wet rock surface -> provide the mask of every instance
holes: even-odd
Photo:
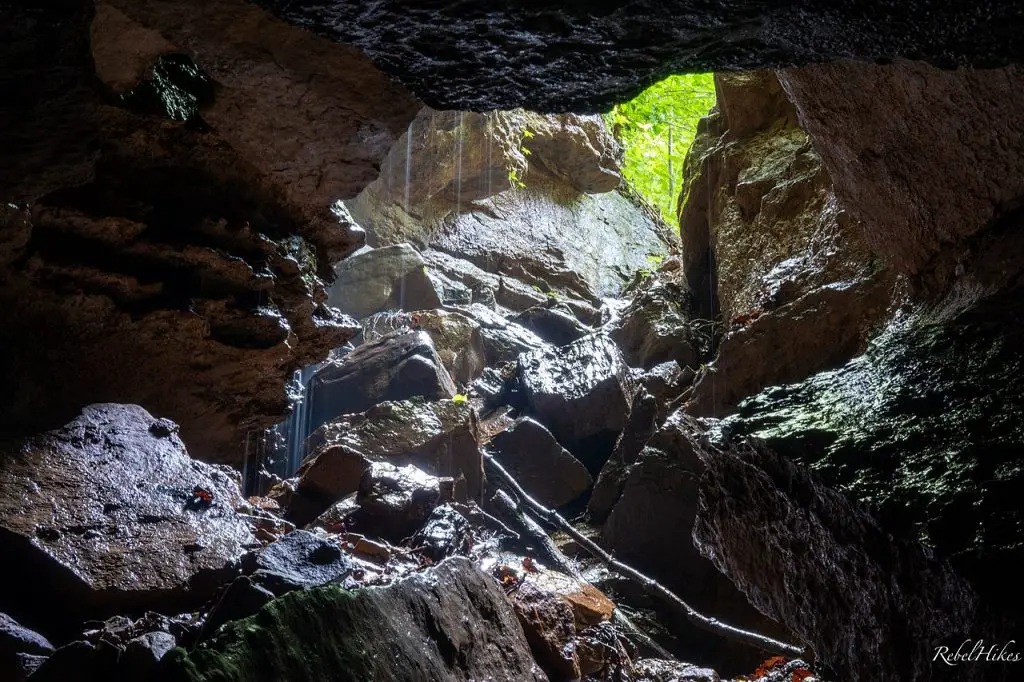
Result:
[[[0,488],[8,492],[0,498],[2,541],[10,569],[24,578],[21,589],[3,594],[3,609],[30,624],[32,614],[60,602],[65,626],[83,617],[103,617],[117,612],[197,604],[206,599],[254,540],[249,524],[233,508],[242,500],[236,479],[225,470],[190,459],[173,423],[156,419],[137,406],[104,404],[87,407],[80,417],[63,428],[17,444],[0,459]]]
[[[493,579],[462,558],[452,558],[433,568],[387,587],[349,592],[335,586],[287,595],[267,606],[254,616],[223,629],[211,642],[189,653],[175,652],[168,666],[169,680],[292,680],[320,676],[339,681],[368,679],[401,681],[419,678],[443,680],[504,679],[545,681],[546,677],[537,667],[511,607]],[[476,628],[474,624],[487,621],[487,628]]]
[[[308,389],[314,398],[311,406],[308,427],[310,431],[341,415],[364,411],[383,401],[393,401],[416,397],[435,400],[454,397],[456,388],[429,335],[423,332],[401,329],[359,347],[337,361],[329,362],[316,371]]]
[[[425,262],[418,252],[406,243],[382,248],[362,250],[340,262],[335,268],[335,278],[329,291],[328,304],[356,318],[362,318],[384,309],[418,310],[435,308],[442,304],[433,284],[428,278],[425,271]]]
[[[545,292],[553,290],[566,296],[594,303],[598,297],[618,294],[626,283],[624,273],[646,266],[648,256],[664,256],[674,241],[672,236],[633,205],[629,199],[616,192],[595,195],[583,194],[554,185],[547,179],[528,179],[526,188],[480,201],[474,212],[452,214],[441,223],[432,242],[434,248],[466,259],[483,269],[516,278]]]
[[[566,345],[578,340],[592,331],[575,318],[571,311],[552,306],[534,306],[513,317],[513,321],[535,333],[545,341],[557,346]]]
[[[15,682],[23,682],[54,650],[53,645],[43,636],[18,624],[14,619],[4,613],[0,613],[0,675],[5,679]]]
[[[1015,214],[1015,201],[1024,191],[1020,152],[1024,144],[1021,124],[1020,91],[1014,85],[1022,75],[1019,66],[981,71],[946,71],[910,61],[879,68],[846,61],[782,72],[780,77],[835,182],[836,192],[853,216],[863,222],[866,240],[884,261],[898,271],[918,274],[932,295],[943,295],[957,275],[958,263],[964,268],[979,255],[969,244],[970,237]],[[866,113],[859,104],[883,99],[890,103],[892,115],[864,135],[853,135]],[[970,133],[956,134],[951,131],[963,120],[970,120]]]
[[[649,368],[667,361],[675,361],[681,367],[697,368],[710,349],[710,334],[689,323],[694,303],[676,259],[653,271],[643,269],[625,291],[628,301],[604,328],[610,337],[619,347],[630,366]]]
[[[719,617],[741,627],[782,634],[781,629],[752,608],[744,597],[695,547],[692,536],[698,510],[698,495],[705,468],[698,451],[701,431],[695,421],[680,412],[675,412],[651,438],[621,474],[621,492],[601,530],[601,545],[631,565],[641,566],[647,573],[667,586],[699,610],[715,613]],[[738,672],[754,668],[761,659],[758,651],[695,631],[687,633],[684,658],[688,660],[709,656]]]
[[[524,398],[530,412],[554,434],[560,443],[572,450],[586,438],[609,432],[619,432],[625,424],[634,388],[633,379],[618,347],[603,335],[591,335],[562,348],[530,352],[519,358],[519,372]]]
[[[976,576],[980,588],[1002,595],[1020,561],[1021,480],[1016,463],[1022,438],[1020,431],[1019,331],[994,322],[1018,306],[1010,293],[979,304],[949,320],[914,316],[893,324],[874,341],[866,353],[834,371],[822,373],[798,384],[768,390],[746,401],[726,429],[762,438],[780,453],[811,468],[825,483],[874,508],[889,530],[920,536],[940,557],[951,559],[963,572]],[[1009,594],[998,598],[1006,604]]]
[[[173,6],[127,1],[105,3],[69,3],[42,8],[12,7],[5,11],[4,63],[14,65],[4,87],[0,117],[10,143],[3,171],[3,244],[1,302],[11,317],[0,337],[11,361],[0,375],[0,387],[9,398],[0,412],[0,429],[24,434],[61,426],[86,404],[107,401],[136,403],[178,422],[195,455],[214,461],[239,463],[246,434],[279,421],[286,408],[282,379],[342,344],[356,331],[351,321],[323,307],[329,265],[358,246],[364,234],[327,209],[336,198],[354,195],[375,176],[375,165],[420,105],[355,51],[293,27],[246,2],[188,3]],[[153,109],[117,97],[137,86],[152,91]],[[187,82],[166,76],[173,61]]]
[[[700,509],[694,534],[703,551],[760,610],[790,624],[799,636],[811,642],[822,664],[849,680],[1011,679],[1013,665],[954,668],[933,661],[936,646],[981,636],[999,640],[998,617],[979,608],[976,592],[945,563],[935,560],[916,542],[894,538],[860,505],[817,482],[808,471],[765,448],[739,444],[726,448],[697,448],[707,472],[700,484]],[[894,640],[905,643],[900,647],[890,646]]]
[[[383,402],[365,413],[350,415],[326,425],[314,436],[320,443],[301,467],[297,493],[308,500],[316,511],[310,516],[310,520],[340,498],[358,490],[365,469],[373,462],[386,462],[396,466],[414,465],[434,476],[447,476],[456,480],[456,494],[476,499],[481,493],[483,476],[481,455],[476,436],[477,420],[466,404],[449,401],[430,403],[420,401]]]
[[[293,590],[317,587],[336,582],[342,583],[355,569],[342,553],[337,544],[328,541],[304,530],[297,530],[283,536],[260,551],[248,561],[246,567],[251,573],[252,583],[278,596]],[[254,592],[241,583],[236,589],[241,592]]]
[[[530,418],[521,418],[506,430],[494,437],[491,442],[496,451],[499,460],[533,498],[548,508],[555,508],[571,502],[591,487],[592,479],[585,466],[557,442],[552,434],[538,422]]]
[[[466,2],[443,13],[427,8],[406,12],[390,6],[333,4],[296,5],[278,0],[260,0],[260,4],[289,21],[306,26],[342,42],[356,45],[436,108],[481,110],[522,106],[541,111],[601,111],[634,95],[641,87],[669,73],[746,70],[851,58],[871,59],[901,57],[925,59],[944,66],[965,65],[992,67],[1021,59],[1020,47],[1010,36],[1019,23],[1009,9],[995,5],[983,21],[973,7],[919,0],[897,6],[875,0],[857,8],[803,1],[783,7],[767,2],[744,4],[698,4],[685,0],[634,3],[628,6],[602,2],[588,7],[567,3],[507,7],[498,11],[486,3]],[[677,22],[665,22],[666,15],[679,18]]]

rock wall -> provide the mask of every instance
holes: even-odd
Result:
[[[368,232],[368,243],[384,246],[406,241],[464,259],[487,272],[515,278],[546,292],[551,290],[596,306],[600,297],[618,295],[634,271],[652,266],[649,257],[662,258],[676,242],[669,230],[617,191],[622,151],[599,117],[570,115],[544,116],[519,110],[481,114],[423,109],[385,159],[380,178],[348,204],[353,215]]]
[[[833,64],[781,71],[780,78],[833,179],[837,194],[854,217],[863,223],[867,242],[876,254],[897,270],[919,276],[927,292],[940,297],[960,273],[971,268],[970,238],[1017,211],[1024,196],[1024,125],[1019,67],[993,70],[944,71],[923,64],[903,62],[884,66],[839,62]]]
[[[698,135],[687,159],[679,213],[684,271],[697,309],[703,317],[719,319],[720,342],[716,360],[699,375],[688,409],[695,415],[723,416],[733,409],[739,400],[767,386],[800,380],[817,371],[836,366],[863,349],[875,325],[884,317],[892,294],[892,279],[865,241],[862,226],[850,216],[834,192],[829,175],[775,75],[769,72],[716,75],[717,108],[700,125]]]
[[[195,454],[208,459],[239,462],[246,435],[275,421],[286,410],[284,384],[291,371],[318,359],[356,333],[354,322],[326,308],[323,278],[331,276],[329,266],[362,243],[362,230],[329,212],[331,202],[354,195],[376,176],[376,165],[421,105],[354,50],[313,36],[245,2],[182,3],[126,2],[69,2],[38,9],[3,8],[5,64],[22,65],[5,75],[0,117],[5,136],[0,223],[0,301],[9,316],[0,335],[6,358],[0,381],[5,397],[0,429],[24,432],[59,425],[89,402],[132,401],[178,421]]]

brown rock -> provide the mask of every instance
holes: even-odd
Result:
[[[358,318],[363,318],[384,309],[395,310],[413,310],[432,309],[441,305],[441,301],[432,283],[425,273],[425,262],[418,252],[408,244],[399,244],[382,248],[361,250],[335,265],[335,279],[329,291],[328,303],[345,313]]]
[[[681,270],[677,269],[645,271],[623,293],[630,300],[622,309],[616,310],[613,319],[605,326],[605,330],[621,349],[626,360],[632,367],[650,368],[661,363],[674,360],[682,367],[690,367],[695,369],[699,366],[703,348],[709,345],[706,335],[691,325],[689,319],[693,301]]]
[[[87,5],[13,9],[7,20],[17,38],[3,43],[6,56],[36,55],[34,66],[8,78],[1,115],[11,151],[4,164],[0,304],[10,313],[0,341],[11,361],[0,377],[0,389],[10,398],[0,412],[0,427],[22,433],[61,425],[85,404],[103,401],[133,402],[176,420],[196,456],[237,463],[247,435],[279,421],[287,407],[283,386],[292,371],[317,360],[353,335],[352,322],[325,308],[322,281],[333,263],[360,244],[363,233],[327,210],[332,201],[355,194],[376,176],[376,165],[420,105],[357,52],[275,19],[257,6],[242,1],[165,3],[114,0]],[[160,101],[181,103],[183,111],[142,110],[129,99],[117,107],[111,89],[121,92],[171,87],[149,75],[171,51],[192,71],[196,93],[182,88]]]
[[[932,285],[941,293],[955,276],[955,259],[935,259],[945,249],[954,257],[964,256],[964,241],[1016,207],[1016,199],[1024,193],[1024,93],[1017,85],[1021,77],[1020,67],[986,70],[943,70],[916,62],[899,62],[885,67],[846,61],[833,64],[781,71],[779,76],[835,182],[836,192],[852,215],[863,223],[866,241],[877,255],[898,271],[925,275],[936,266],[941,266]],[[870,103],[885,101],[890,114],[880,120],[870,115]]]
[[[527,416],[518,420],[506,430],[496,435],[491,442],[502,465],[510,472],[529,495],[546,507],[556,508],[571,502],[591,487],[592,479],[585,466],[558,443],[549,431],[536,421]]]
[[[579,664],[573,645],[576,632],[572,608],[563,600],[530,582],[525,582],[513,592],[512,604],[536,660],[553,679],[579,679],[581,675]]]
[[[363,471],[372,462],[387,462],[396,466],[411,464],[433,476],[446,476],[456,479],[456,495],[476,499],[481,494],[483,481],[482,460],[477,443],[477,425],[475,415],[468,405],[447,400],[431,403],[411,400],[398,402],[384,402],[362,414],[348,415],[323,427],[310,438],[310,444],[316,448],[301,466],[297,496],[309,503],[299,516],[295,516],[295,499],[288,510],[297,522],[308,522],[324,511],[330,504],[358,490]]]
[[[172,422],[155,419],[139,406],[104,404],[86,407],[77,419],[63,428],[24,441],[0,458],[0,521],[7,569],[21,587],[0,599],[0,607],[16,616],[24,614],[59,627],[82,617],[102,618],[117,612],[198,607],[212,592],[253,540],[248,522],[233,510],[243,502],[233,473],[190,459]]]
[[[851,220],[833,192],[831,179],[775,75],[771,71],[716,75],[717,108],[702,122],[685,166],[684,192],[679,201],[684,273],[697,305],[706,319],[719,310],[725,320],[777,307],[825,284],[863,276],[873,258],[857,222]]]

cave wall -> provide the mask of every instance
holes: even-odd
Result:
[[[279,420],[286,408],[284,385],[292,370],[319,359],[357,331],[355,323],[325,306],[324,278],[331,275],[330,265],[363,243],[363,230],[329,209],[332,201],[353,196],[376,176],[378,162],[422,105],[353,48],[338,45],[278,20],[247,3],[67,2],[37,7],[3,7],[5,77],[0,104],[4,164],[0,170],[0,302],[7,315],[0,336],[6,357],[0,376],[0,430],[22,432],[57,425],[92,401],[134,402],[182,424],[182,435],[200,458],[239,462],[246,435]]]
[[[896,270],[917,276],[926,293],[943,293],[970,264],[972,257],[964,243],[1019,209],[1024,193],[1024,91],[1020,88],[1021,68],[944,71],[925,64],[904,62],[883,66],[844,62],[781,71],[779,77],[831,175],[837,192],[852,216],[863,224],[865,238],[873,250]]]

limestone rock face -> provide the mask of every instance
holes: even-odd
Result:
[[[430,238],[429,216],[440,216],[449,209],[461,210],[473,202],[504,192],[527,177],[531,162],[541,164],[543,170],[584,194],[613,191],[621,181],[619,169],[623,152],[599,117],[568,114],[546,116],[522,110],[496,111],[483,114],[459,111],[439,111],[423,108],[383,160],[380,175],[350,206],[359,221],[372,225],[373,243],[391,244],[406,240],[426,243]]]
[[[868,271],[873,257],[862,235],[860,225],[851,220],[833,192],[830,176],[774,74],[767,72],[716,75],[717,111],[704,120],[686,162],[684,193],[680,202],[680,232],[683,237],[683,267],[696,303],[707,317],[712,300],[726,321],[755,310],[769,311],[825,284],[850,279]]]
[[[892,295],[891,279],[882,272],[872,276],[829,284],[814,290],[794,301],[741,325],[734,325],[720,342],[718,356],[697,378],[687,408],[688,413],[700,416],[723,417],[734,411],[741,400],[769,387],[802,380],[818,371],[835,367],[862,350],[867,336],[878,328],[888,311]]]
[[[649,256],[665,256],[675,237],[617,191],[622,151],[599,116],[542,115],[516,110],[480,114],[424,109],[392,150],[382,166],[381,177],[347,205],[368,233],[371,244],[386,245],[409,241],[423,248],[428,246],[469,261],[486,272],[592,305],[597,297],[617,294],[633,271],[645,265]],[[518,311],[527,306],[508,306]]]
[[[993,320],[1016,319],[1020,313],[1019,294],[1011,292],[983,301],[947,319],[921,314],[900,319],[885,328],[865,353],[833,371],[820,373],[797,384],[766,390],[744,402],[736,415],[727,421],[729,432],[762,438],[777,452],[811,468],[824,483],[869,506],[888,531],[924,541],[939,558],[950,560],[962,575],[970,577],[996,608],[1020,612],[1021,601],[1010,587],[1024,563],[1020,548],[1024,507],[1024,481],[1018,463],[1024,404],[1019,368],[1024,364],[1021,328],[994,324]]]
[[[685,168],[687,188],[680,204],[684,273],[701,316],[720,315],[724,326],[716,360],[700,369],[690,402],[690,413],[718,417],[732,412],[739,400],[768,386],[801,380],[818,371],[833,368],[863,350],[871,334],[888,312],[893,293],[893,276],[886,272],[865,239],[862,225],[851,218],[833,190],[831,178],[808,135],[799,125],[796,112],[774,73],[747,73],[716,76],[717,109],[703,121]]]
[[[461,3],[457,11],[437,12],[433,6],[411,9],[384,4],[298,4],[284,0],[259,0],[278,15],[360,48],[436,108],[484,110],[524,106],[537,111],[605,111],[616,103],[630,99],[641,87],[673,72],[743,71],[848,58],[874,59],[900,57],[928,60],[943,66],[969,65],[987,67],[1020,61],[1022,47],[1013,39],[1022,23],[1011,8],[995,4],[982,21],[975,6],[920,0],[897,4],[875,0],[853,6],[801,0],[784,5],[763,0],[741,4],[651,0],[626,4],[602,1],[592,4],[560,3],[501,6],[479,1]]]
[[[156,419],[139,406],[103,404],[86,407],[78,418],[65,427],[17,444],[0,458],[0,526],[6,570],[25,573],[18,589],[4,593],[2,608],[15,615],[49,612],[54,605],[62,618],[105,617],[119,611],[199,606],[254,540],[248,523],[233,510],[242,501],[237,482],[226,470],[190,459],[172,422]]]
[[[329,291],[328,304],[356,318],[362,318],[384,309],[418,310],[435,308],[442,304],[433,284],[427,277],[423,258],[409,244],[398,244],[389,247],[363,250],[339,262],[335,267],[335,279]]]
[[[390,682],[423,679],[465,682],[488,679],[546,682],[547,678],[535,664],[515,613],[496,582],[465,558],[453,558],[383,588],[348,591],[334,586],[290,594],[273,602],[248,619],[227,625],[214,639],[190,652],[174,651],[166,665],[168,680],[197,682],[214,678],[250,682],[308,679],[326,679],[355,682],[368,679]]]
[[[434,248],[467,259],[482,269],[516,278],[542,289],[593,303],[600,297],[619,294],[633,271],[649,266],[648,257],[665,257],[675,237],[648,217],[627,198],[618,192],[591,195],[583,194],[553,179],[539,175],[527,177],[526,187],[484,199],[467,212],[450,214],[439,223],[431,242]]]

